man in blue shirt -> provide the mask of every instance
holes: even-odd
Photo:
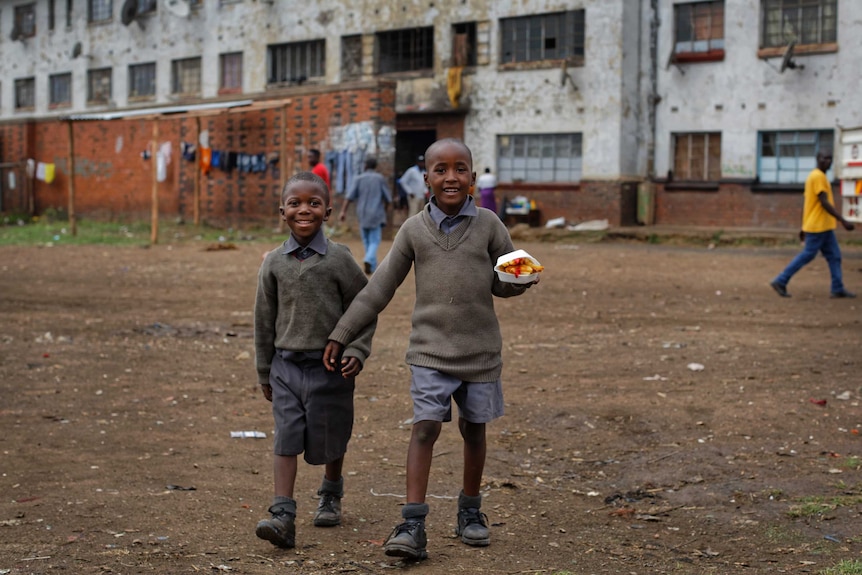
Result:
[[[365,171],[354,179],[353,184],[348,191],[339,218],[341,222],[345,221],[348,207],[351,203],[356,202],[356,212],[361,231],[361,236],[364,248],[364,265],[365,273],[370,275],[377,268],[377,253],[382,237],[382,228],[387,222],[387,207],[392,201],[391,192],[383,175],[376,171],[377,163],[376,158],[370,157],[365,160]]]

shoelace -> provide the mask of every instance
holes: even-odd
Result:
[[[463,519],[465,526],[477,523],[483,526],[486,526],[487,516],[476,508],[462,508],[459,513]]]
[[[333,505],[334,495],[326,493],[321,496],[321,498],[318,509],[324,511],[334,513]]]

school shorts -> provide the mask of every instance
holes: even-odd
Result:
[[[500,380],[492,382],[466,382],[437,370],[418,366],[411,366],[411,395],[413,399],[414,422],[429,420],[443,422],[452,421],[451,402],[453,398],[459,409],[459,416],[470,423],[486,423],[504,415],[502,384]]]
[[[305,461],[314,465],[325,464],[336,460],[344,455],[351,435],[354,417],[353,397],[356,378],[343,378],[339,371],[329,373],[322,364],[322,352],[307,353],[277,350],[272,362],[269,382],[272,388],[272,407],[275,425],[274,454],[288,456],[303,453]]]

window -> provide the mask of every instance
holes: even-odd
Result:
[[[154,14],[157,8],[157,4],[156,0],[137,0],[137,14],[141,15],[148,14]]]
[[[55,28],[56,11],[55,0],[48,0],[48,30],[54,30]]]
[[[49,103],[50,107],[63,107],[71,105],[71,95],[72,73],[64,73],[49,76],[49,81]]]
[[[452,66],[472,66],[476,65],[477,59],[476,22],[467,22],[469,23],[454,24],[452,27]]]
[[[803,183],[811,170],[817,167],[816,155],[823,149],[832,149],[834,139],[833,130],[823,130],[821,131],[797,131],[763,132],[759,133],[759,164],[758,175],[761,183]],[[832,169],[827,175],[832,179]]]
[[[363,61],[362,54],[362,35],[352,35],[350,36],[343,36],[341,40],[341,80],[346,81],[360,79],[362,75],[362,65]]]
[[[376,34],[378,59],[377,64],[377,73],[381,74],[431,69],[433,65],[434,48],[433,43],[433,27],[424,27],[380,32]]]
[[[35,105],[35,79],[31,77],[32,78],[17,79],[14,84],[15,92],[15,109],[18,110],[32,109]]]
[[[66,0],[66,28],[72,28],[73,4],[73,0]]]
[[[128,95],[129,99],[152,99],[156,93],[156,63],[145,63],[141,64],[130,65],[128,74],[129,80],[129,88]]]
[[[112,98],[112,70],[110,68],[88,70],[87,102],[91,105],[104,105],[109,104]]]
[[[192,58],[180,59],[172,61],[172,93],[176,95],[195,96],[200,95],[201,89],[201,57],[194,57]]]
[[[325,76],[325,40],[320,40],[307,41],[268,46],[268,83],[272,84],[285,83],[296,83],[301,84],[312,78],[320,78]]]
[[[499,135],[497,139],[498,177],[501,182],[580,182],[582,171],[582,136],[578,133],[564,133],[562,134],[512,135]]]
[[[112,6],[112,0],[88,0],[88,16],[89,22],[101,22],[110,21],[112,18],[113,7]]]
[[[724,49],[724,0],[720,1],[704,2],[685,4],[674,5],[675,37],[674,53],[706,53]]]
[[[693,181],[718,181],[721,177],[721,133],[679,133],[673,135],[674,155],[673,174],[674,180]]]
[[[585,19],[584,10],[571,11],[521,17],[501,19],[501,63],[525,62],[547,60],[557,60],[567,58],[584,56],[585,32]]]
[[[240,51],[235,53],[226,53],[220,55],[220,93],[242,93],[243,60],[243,55]]]
[[[837,0],[762,0],[762,47],[782,47],[795,40],[799,44],[820,44],[837,42]]]
[[[35,17],[35,3],[14,6],[14,21],[12,33],[12,39],[16,40],[20,38],[27,38],[35,36],[36,32]]]

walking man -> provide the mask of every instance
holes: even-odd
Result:
[[[382,227],[386,224],[387,216],[387,207],[392,201],[391,192],[383,175],[376,171],[377,165],[377,159],[370,157],[365,160],[365,171],[354,179],[353,184],[346,195],[340,214],[339,220],[343,222],[346,218],[347,208],[352,202],[356,202],[356,212],[361,231],[361,236],[364,248],[364,267],[365,273],[370,275],[377,268],[377,253],[382,237]]]
[[[407,194],[408,198],[408,217],[421,212],[427,201],[427,195],[428,191],[424,176],[426,172],[424,155],[419,155],[416,164],[407,169],[401,177],[400,182]]]

